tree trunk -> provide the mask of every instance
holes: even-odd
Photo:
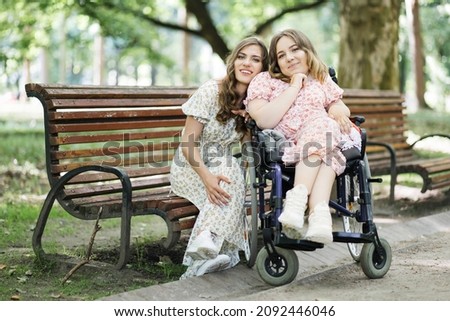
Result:
[[[415,91],[414,95],[415,105],[419,108],[428,108],[424,98],[425,92],[424,66],[423,45],[421,35],[421,30],[419,16],[419,2],[416,0],[406,0],[405,2],[406,14],[408,25],[409,46],[411,54],[411,60],[413,67],[414,78],[415,82],[414,85]]]
[[[93,84],[98,85],[107,85],[107,78],[105,66],[105,59],[104,38],[100,33],[95,36],[94,41],[94,46],[93,69]]]
[[[399,90],[399,71],[398,54],[399,20],[401,1],[397,0],[341,0],[340,5],[340,57],[338,78],[341,86],[347,88],[376,89],[386,89]]]
[[[215,52],[225,61],[227,56],[230,51],[227,46],[224,40],[220,35],[217,29],[207,8],[208,4],[208,1],[186,0],[186,6],[187,14],[193,14],[196,18],[200,26],[200,33],[203,38],[210,44],[214,52]]]
[[[61,19],[60,23],[59,36],[59,51],[58,56],[59,54],[58,78],[58,82],[61,83],[66,83],[66,71],[67,63],[66,56],[67,52],[66,39],[66,22],[65,15],[61,15],[60,19]]]
[[[191,37],[187,32],[183,32],[183,53],[182,80],[184,85],[185,85],[189,83],[190,73],[189,63],[190,59]],[[184,26],[188,27],[188,14],[186,10],[184,10],[182,15],[181,22]]]

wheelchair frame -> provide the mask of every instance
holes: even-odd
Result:
[[[260,130],[255,123],[250,125],[252,136],[251,142],[245,146],[243,152],[248,164],[251,194],[250,251],[251,255],[247,263],[250,268],[255,264],[259,275],[266,283],[277,286],[293,282],[299,270],[298,258],[294,251],[313,251],[324,247],[323,244],[301,239],[292,239],[283,234],[282,225],[277,220],[283,209],[283,198],[287,190],[293,186],[292,177],[283,166],[280,156],[276,153],[268,153]],[[343,231],[333,231],[333,242],[347,243],[350,254],[355,261],[360,263],[362,269],[366,276],[373,279],[383,277],[389,270],[392,258],[392,252],[389,243],[384,239],[379,237],[373,217],[371,184],[382,180],[371,178],[370,169],[365,151],[366,135],[362,128],[362,149],[360,154],[347,161],[346,170],[336,178],[336,198],[330,200],[329,205],[332,212],[343,220]],[[353,122],[358,126],[365,121],[363,116],[352,117]],[[271,181],[270,198],[264,197],[268,186],[267,181]],[[258,252],[258,238],[261,233],[264,245]]]

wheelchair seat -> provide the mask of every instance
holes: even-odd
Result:
[[[283,164],[282,166],[287,168],[290,167],[295,167],[293,166],[284,166],[282,159],[284,152],[285,147],[289,146],[290,144],[281,134],[273,130],[258,130],[258,140],[261,145],[260,147],[263,151],[262,155],[262,159],[263,163],[267,166],[272,163],[278,163]],[[346,172],[357,161],[362,159],[365,152],[366,138],[365,132],[361,131],[362,147],[360,151],[358,148],[354,147],[344,150],[342,152],[346,160]]]

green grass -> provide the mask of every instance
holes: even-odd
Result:
[[[0,164],[6,165],[8,164],[23,165],[27,163],[33,164],[37,169],[45,169],[45,154],[44,150],[45,146],[44,141],[44,130],[41,122],[31,121],[26,122],[22,121],[14,121],[14,122],[2,120],[0,118],[0,150],[2,151],[0,154]]]
[[[450,134],[450,113],[441,112],[437,112],[429,110],[422,110],[415,113],[408,114],[407,119],[409,128],[417,135],[422,136],[427,134],[436,133]]]
[[[67,265],[58,263],[57,261],[48,261],[40,262],[36,260],[33,253],[21,251],[20,255],[10,252],[1,256],[0,257],[8,263],[5,268],[0,269],[0,277],[2,281],[0,285],[0,301],[11,300],[34,301],[38,300],[49,301],[60,300],[87,301],[97,299],[124,291],[128,291],[145,286],[149,286],[156,283],[150,278],[141,278],[136,275],[132,278],[126,277],[126,273],[122,273],[112,270],[95,268],[87,266],[83,267],[66,282],[62,282],[69,269]]]
[[[30,235],[35,225],[37,216],[40,210],[41,204],[32,204],[25,202],[16,202],[8,201],[0,204],[0,232],[2,236],[0,239],[0,248],[15,247],[30,247]],[[64,212],[58,207],[51,213],[55,216],[62,217]]]
[[[181,256],[185,249],[181,245],[171,250],[164,249],[158,241],[165,233],[162,220],[156,216],[142,216],[133,218],[132,223],[131,257],[125,270],[117,271],[114,266],[119,258],[120,219],[100,220],[101,229],[96,235],[91,260],[109,264],[105,266],[96,264],[83,266],[70,277],[69,281],[63,284],[62,280],[74,265],[85,259],[87,247],[95,221],[84,221],[70,216],[57,204],[52,208],[42,239],[42,246],[50,259],[39,260],[31,248],[31,238],[41,206],[41,202],[35,204],[11,200],[0,204],[0,283],[0,301],[13,299],[28,300],[94,300],[102,297],[152,285],[177,280],[186,269],[181,264]]]

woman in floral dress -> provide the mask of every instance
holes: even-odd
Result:
[[[232,156],[232,147],[249,138],[245,124],[246,114],[243,103],[246,96],[248,84],[260,72],[268,69],[268,53],[264,43],[255,37],[249,37],[240,42],[228,57],[227,64],[227,74],[223,80],[210,80],[203,84],[182,107],[187,117],[181,140],[181,144],[175,155],[171,169],[171,186],[174,193],[189,200],[200,210],[188,243],[183,262],[188,268],[181,278],[191,277],[222,270],[232,267],[239,263],[239,251],[243,250],[248,257],[249,249],[244,222],[245,217],[244,210],[245,184],[242,170],[237,159]]]

